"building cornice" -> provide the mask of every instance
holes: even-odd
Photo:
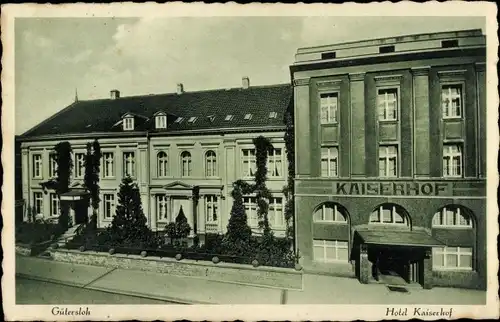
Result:
[[[477,62],[476,61],[475,66],[476,71],[481,72],[485,71],[486,69],[486,62]]]
[[[83,133],[59,134],[44,135],[29,137],[20,137],[18,142],[43,141],[72,140],[80,139],[101,138],[126,138],[135,137],[145,139],[149,137],[174,136],[205,135],[203,134],[220,134],[243,133],[268,132],[278,132],[287,130],[285,125],[279,126],[248,127],[234,128],[224,128],[193,130],[172,131],[164,132],[149,132],[145,131],[139,132],[138,131],[132,132],[105,132]]]
[[[460,77],[464,76],[467,71],[468,70],[462,69],[460,70],[454,70],[438,71],[438,76],[441,77],[455,77],[460,76]]]
[[[366,73],[350,73],[349,76],[349,80],[352,81],[363,81]]]
[[[310,78],[305,78],[307,79],[294,79],[293,81],[293,85],[294,87],[301,86],[308,86],[310,83]]]

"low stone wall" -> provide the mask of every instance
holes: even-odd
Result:
[[[477,272],[473,271],[432,271],[432,279],[433,286],[450,287],[464,288],[471,289],[486,290],[486,284],[484,280]]]
[[[59,249],[51,250],[51,256],[55,260],[74,263],[117,268],[150,271],[180,276],[187,276],[200,277],[211,280],[284,288],[297,289],[302,289],[302,272],[291,269],[270,267],[255,267],[248,265],[227,263],[221,262],[217,264],[205,261],[197,261],[185,259],[178,261],[171,258],[144,257],[133,255],[115,254],[111,255],[107,253],[90,251],[81,252],[76,250]]]
[[[16,244],[15,246],[15,250],[16,254],[19,254],[25,256],[30,256],[31,254],[31,247],[28,245]]]

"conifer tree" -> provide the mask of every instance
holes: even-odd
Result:
[[[71,145],[68,141],[58,143],[54,148],[55,152],[55,159],[57,166],[57,172],[56,170],[57,177],[55,183],[55,189],[58,196],[69,191],[72,169],[73,171],[73,162],[71,157],[72,153]],[[63,231],[69,227],[70,223],[69,212],[69,208],[66,203],[60,202],[60,208],[59,225]]]
[[[128,176],[122,180],[118,194],[118,204],[116,209],[116,213],[108,230],[112,244],[124,246],[155,247],[154,242],[153,233],[147,225],[147,220],[143,212],[138,185]]]
[[[245,208],[243,202],[243,190],[251,190],[251,187],[246,182],[239,180],[233,184],[233,192],[232,190],[233,203],[227,228],[227,232],[222,242],[222,247],[226,253],[232,255],[245,256],[249,253],[250,247],[251,230],[247,223],[247,216],[245,212]]]

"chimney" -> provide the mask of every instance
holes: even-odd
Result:
[[[111,90],[110,93],[110,98],[114,100],[115,99],[120,98],[120,91],[115,89],[116,90]]]
[[[246,76],[242,78],[242,88],[244,89],[248,89],[250,85],[250,82],[249,77]]]
[[[182,83],[178,83],[177,86],[177,94],[179,95],[183,93],[184,93],[184,88]]]

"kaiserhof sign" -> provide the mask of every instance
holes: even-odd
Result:
[[[448,196],[452,195],[451,187],[450,183],[442,182],[333,182],[333,194],[340,195],[376,195],[399,196],[397,195],[406,196]]]

